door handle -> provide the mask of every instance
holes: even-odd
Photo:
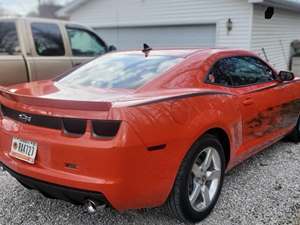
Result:
[[[76,67],[81,65],[83,63],[77,63],[73,64],[73,67]]]
[[[242,105],[246,105],[245,106],[254,104],[254,103],[253,99],[249,98],[245,99],[242,103],[244,104]]]

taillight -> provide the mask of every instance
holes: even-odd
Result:
[[[112,138],[116,136],[120,127],[121,123],[121,121],[102,120],[93,120],[92,123],[92,129],[94,137],[101,138]]]
[[[62,121],[63,125],[63,129],[66,135],[67,134],[72,135],[76,135],[80,136],[84,134],[86,130],[87,122],[86,120],[81,119],[63,118]]]

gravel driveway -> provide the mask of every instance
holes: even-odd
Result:
[[[226,176],[222,194],[219,202],[215,210],[205,222],[199,224],[218,225],[224,224],[233,225],[254,225],[267,224],[282,225],[287,224],[296,225],[300,225],[300,145],[295,145],[291,143],[281,142],[250,159],[234,169]],[[105,210],[92,215],[86,213],[82,207],[77,207],[67,203],[60,201],[46,199],[36,192],[28,191],[7,174],[0,172],[0,225],[18,224],[27,225],[44,224],[57,224],[88,225],[95,224],[99,225],[152,224],[181,224],[166,215],[162,209],[135,210],[120,214],[110,209]]]

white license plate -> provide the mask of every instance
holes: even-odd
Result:
[[[13,157],[17,158],[17,159],[25,161],[31,164],[34,164],[37,152],[37,143],[30,141],[24,140],[17,138],[14,137],[12,140],[10,155]]]

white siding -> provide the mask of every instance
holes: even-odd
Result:
[[[252,5],[246,0],[90,0],[88,3],[82,6],[71,14],[71,19],[96,28],[100,28],[150,26],[169,25],[192,24],[211,24],[215,23],[217,27],[216,42],[217,47],[250,48],[251,14]],[[226,22],[229,17],[233,22],[233,30],[228,34],[226,28]]]
[[[300,76],[300,57],[293,57],[292,62],[292,68],[293,72],[297,75],[295,76]]]
[[[251,48],[263,57],[262,50],[260,50],[264,47],[268,58],[275,68],[279,70],[284,70],[288,68],[289,59],[290,55],[290,45],[293,40],[300,39],[300,14],[295,12],[290,11],[276,8],[274,17],[270,20],[265,20],[264,15],[265,7],[260,5],[254,5],[253,17],[252,38]]]

